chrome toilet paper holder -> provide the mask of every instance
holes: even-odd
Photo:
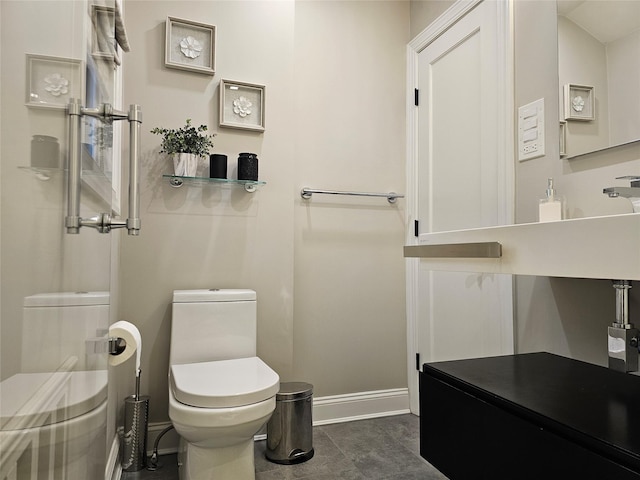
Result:
[[[96,354],[108,353],[111,355],[116,356],[121,354],[125,351],[127,343],[125,339],[120,337],[97,337],[88,339],[85,341],[87,353]]]

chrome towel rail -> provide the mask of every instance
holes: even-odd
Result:
[[[308,187],[304,187],[301,191],[301,197],[305,199],[309,199],[314,193],[318,194],[341,195],[357,196],[376,197],[381,197],[386,198],[388,202],[392,204],[396,202],[397,198],[404,198],[404,195],[393,192],[385,193],[354,192],[346,191],[327,190],[319,189],[312,189]]]
[[[442,244],[429,244],[406,246],[404,248],[404,257],[409,258],[502,258],[502,245],[498,242],[478,242],[476,243]]]

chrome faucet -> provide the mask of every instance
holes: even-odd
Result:
[[[631,281],[623,280],[614,280],[613,285],[616,292],[616,319],[608,328],[608,357],[609,368],[624,372],[634,372],[638,370],[639,359],[638,342],[640,333],[629,320],[629,290],[632,286]]]
[[[622,176],[615,179],[626,179],[630,180],[630,187],[610,187],[603,189],[603,194],[607,194],[611,198],[623,197],[629,199],[632,205],[634,213],[640,213],[640,176]]]

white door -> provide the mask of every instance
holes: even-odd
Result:
[[[511,106],[507,57],[508,45],[508,1],[483,0],[477,3],[460,2],[466,9],[447,25],[442,26],[424,46],[416,51],[413,69],[419,101],[412,114],[414,143],[409,160],[409,170],[413,175],[411,193],[416,232],[421,235],[433,232],[455,230],[512,223],[512,154],[508,139],[512,132],[509,110]],[[503,275],[430,271],[428,260],[410,260],[409,313],[410,355],[420,354],[418,363],[488,356],[513,353],[513,332],[511,276]],[[418,411],[417,371],[409,376],[412,411]],[[412,243],[420,243],[419,235]]]

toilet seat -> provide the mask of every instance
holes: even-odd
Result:
[[[0,431],[12,430],[18,425],[33,427],[39,427],[70,420],[90,412],[105,402],[107,398],[107,370],[97,370],[95,371],[52,372],[36,373],[19,373],[0,382]],[[60,387],[42,392],[42,387],[47,382]],[[25,405],[29,405],[32,409],[25,409]]]
[[[170,372],[170,388],[177,401],[183,404],[195,407],[212,408],[221,408],[236,407],[258,403],[275,396],[279,390],[279,376],[258,357],[249,357],[237,359],[172,365]]]

